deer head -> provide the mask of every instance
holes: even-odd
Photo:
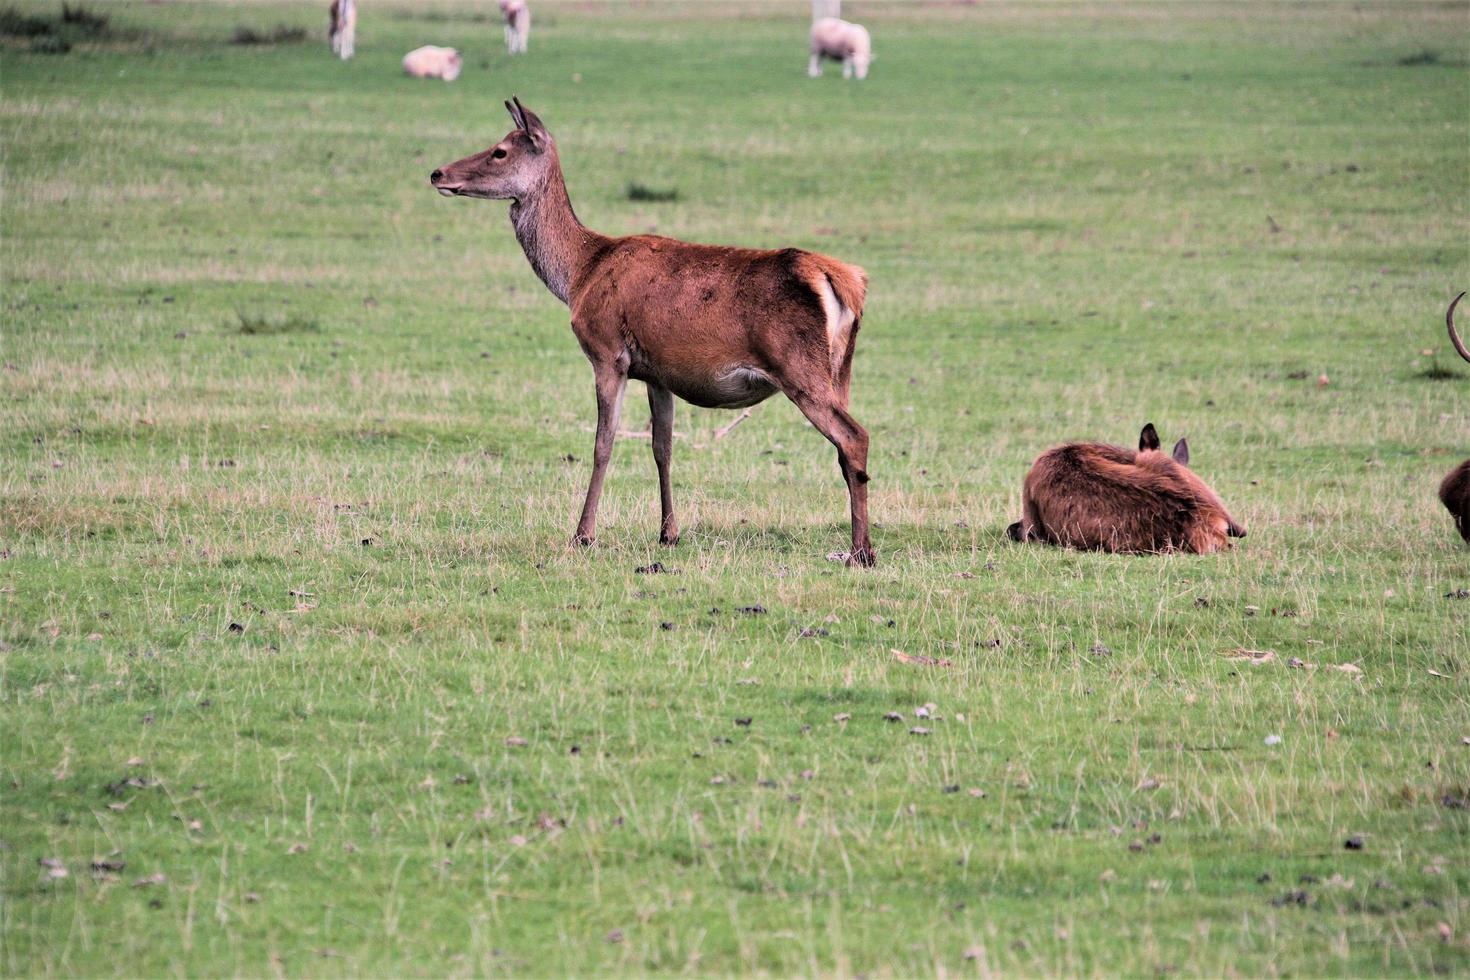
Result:
[[[1187,440],[1182,438],[1176,442],[1169,457],[1165,460],[1161,451],[1161,442],[1153,423],[1147,423],[1141,431],[1139,441],[1140,465],[1146,461],[1155,466],[1162,465],[1172,468],[1179,477],[1192,486],[1197,494],[1218,508],[1226,523],[1226,533],[1227,537],[1242,538],[1246,536],[1247,530],[1230,517],[1212,489],[1189,470],[1190,453]]]
[[[431,185],[444,196],[462,196],[485,199],[522,199],[536,193],[558,169],[554,140],[537,116],[513,98],[506,106],[516,127],[494,146],[433,171],[430,177]]]

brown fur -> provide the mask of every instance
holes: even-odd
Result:
[[[1470,544],[1470,460],[1466,460],[1450,472],[1441,483],[1439,490],[1439,498],[1454,518],[1457,529],[1466,542]]]
[[[1023,491],[1023,518],[1007,530],[1013,541],[1039,540],[1070,548],[1132,553],[1185,552],[1208,554],[1229,547],[1229,537],[1243,537],[1247,531],[1233,520],[1213,491],[1187,468],[1188,445],[1181,439],[1172,458],[1159,451],[1156,433],[1151,424],[1144,429],[1139,452],[1102,443],[1074,443],[1051,449],[1039,456],[1026,476]]]
[[[660,540],[668,545],[678,542],[668,471],[672,439],[673,395],[703,407],[742,408],[781,391],[838,450],[839,467],[848,486],[852,516],[851,564],[874,564],[867,519],[867,433],[847,412],[851,363],[866,291],[864,270],[833,258],[796,249],[762,250],[695,244],[653,235],[608,237],[582,226],[571,206],[553,138],[538,118],[517,101],[507,104],[517,128],[492,148],[434,171],[430,182],[444,195],[513,200],[509,213],[518,239],[538,277],[571,308],[571,328],[592,366],[599,410],[592,478],[572,543],[592,544],[597,505],[628,378],[647,383],[653,418],[653,450],[659,475],[663,517]],[[829,339],[829,311],[822,298],[828,288],[852,323],[835,345]]]
[[[1466,460],[1450,472],[1441,483],[1439,490],[1439,498],[1455,519],[1457,529],[1466,542],[1470,544],[1470,460]],[[1446,315],[1447,329],[1453,345],[1462,358],[1470,363],[1470,353],[1456,331],[1453,316],[1458,302],[1466,295],[1463,291],[1451,302]]]

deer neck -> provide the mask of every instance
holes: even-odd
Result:
[[[572,207],[559,164],[554,160],[545,181],[535,191],[513,201],[509,214],[518,240],[534,271],[552,293],[564,303],[568,303],[573,279],[598,235],[581,224]]]

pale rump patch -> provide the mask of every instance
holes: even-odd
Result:
[[[821,302],[826,320],[826,332],[834,379],[840,372],[841,363],[848,347],[851,332],[855,317],[854,313],[841,304],[827,277],[823,274],[814,286]]]

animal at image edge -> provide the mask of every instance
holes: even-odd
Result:
[[[1163,454],[1156,429],[1150,422],[1141,430],[1138,451],[1101,443],[1073,443],[1050,449],[1037,458],[1024,480],[1022,520],[1009,526],[1007,533],[1013,541],[1040,541],[1071,548],[1130,553],[1190,552],[1211,553],[1229,547],[1229,538],[1245,537],[1247,530],[1232,518],[1216,494],[1188,469],[1189,447],[1181,438],[1170,455]]]
[[[1439,487],[1439,498],[1454,518],[1457,529],[1466,542],[1470,544],[1470,458],[1448,473]],[[1446,315],[1446,324],[1452,344],[1461,357],[1470,363],[1470,351],[1457,333],[1453,317],[1457,303],[1466,295],[1463,291],[1451,302]]]
[[[591,477],[572,543],[587,546],[594,542],[596,513],[629,378],[646,383],[652,418],[652,446],[659,482],[662,516],[660,542],[672,546],[680,539],[669,482],[675,396],[702,407],[737,409],[751,406],[780,391],[835,447],[850,499],[851,541],[848,564],[871,567],[875,561],[867,516],[867,433],[848,411],[852,361],[867,288],[863,269],[824,255],[795,249],[761,250],[688,243],[654,235],[607,237],[583,226],[568,198],[555,140],[538,117],[515,99],[506,104],[516,128],[489,149],[432,171],[430,182],[441,195],[512,200],[508,215],[530,264],[549,290],[571,308],[571,328],[593,368],[598,421]]]

